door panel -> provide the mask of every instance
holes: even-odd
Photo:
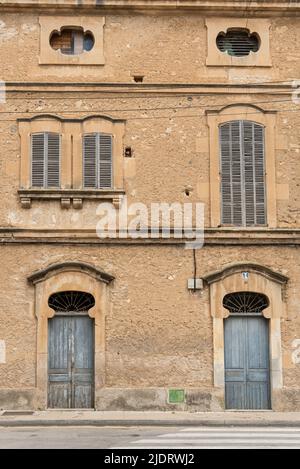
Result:
[[[245,409],[247,404],[246,401],[246,396],[244,383],[240,382],[234,382],[227,381],[226,384],[226,391],[225,389],[226,397],[226,408],[229,409]]]
[[[48,352],[48,406],[52,408],[70,408],[71,383],[71,372],[69,364],[69,355],[71,326],[70,317],[55,317],[49,321],[49,326],[48,333],[49,337]]]
[[[91,408],[93,405],[93,358],[94,343],[93,338],[93,321],[88,317],[79,317],[74,323],[74,338],[73,361],[73,390],[74,408]]]
[[[237,320],[225,322],[225,376],[226,382],[239,382],[240,386],[236,386],[236,392],[241,392],[241,388],[244,384],[245,378],[245,369],[244,365],[245,361],[245,354],[244,331],[243,318],[234,318]],[[233,390],[234,388],[232,385],[231,387]]]
[[[252,317],[247,319],[247,327],[248,331],[247,336],[248,360],[248,369],[266,369],[268,372],[269,362],[269,352],[266,346],[268,343],[268,321],[261,317]]]
[[[248,409],[270,409],[269,390],[268,383],[264,382],[247,382],[247,395]]]
[[[70,323],[70,318],[66,317],[56,317],[54,321],[49,321],[49,338],[51,347],[50,348],[50,368],[54,369],[63,370],[67,370],[68,366],[68,343]]]
[[[87,316],[56,316],[49,321],[48,355],[49,353],[48,366],[48,406],[51,408],[91,408],[94,404],[94,324],[92,319]]]
[[[49,382],[48,408],[69,408],[70,406],[69,404],[70,388],[69,384],[59,383],[60,384],[51,382],[51,385]]]
[[[268,322],[264,317],[240,316],[237,317],[231,316],[225,320],[225,396],[226,409],[266,409],[270,408],[269,361],[269,339]]]
[[[269,338],[268,321],[262,317],[248,317],[246,330],[247,350],[247,393],[248,409],[267,409],[270,407],[269,390]]]

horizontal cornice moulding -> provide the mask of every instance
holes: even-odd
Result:
[[[55,6],[53,0],[0,0],[0,8],[15,9],[23,9],[54,10],[80,12],[86,10],[90,10],[101,13],[111,10],[118,10],[121,12],[139,11],[164,10],[172,12],[181,11],[194,11],[204,12],[211,15],[215,15],[229,13],[233,16],[257,15],[266,13],[269,14],[294,14],[300,11],[300,5],[298,0],[258,0],[254,1],[236,0],[79,0],[55,0]]]
[[[6,93],[56,93],[61,94],[66,98],[66,93],[71,94],[81,93],[80,98],[82,98],[82,93],[94,93],[125,96],[131,95],[136,96],[154,95],[171,96],[175,94],[188,95],[216,95],[214,94],[226,95],[230,92],[236,94],[264,94],[266,91],[274,95],[279,94],[291,96],[295,89],[292,80],[287,82],[255,83],[202,83],[196,84],[164,83],[142,84],[138,85],[125,83],[77,83],[79,82],[70,83],[28,82],[5,82],[5,87]]]
[[[24,244],[73,244],[96,245],[100,244],[111,245],[169,245],[184,246],[186,242],[191,242],[191,239],[182,239],[171,237],[167,239],[161,237],[157,238],[132,239],[130,238],[110,238],[100,239],[94,230],[88,229],[64,229],[58,230],[50,229],[8,228],[0,228],[0,244],[9,244],[13,243]],[[205,230],[205,245],[210,246],[232,245],[255,246],[288,246],[293,247],[300,246],[300,229],[245,229],[245,230],[226,228],[214,229],[210,228]]]

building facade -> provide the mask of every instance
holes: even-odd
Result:
[[[0,191],[1,197],[0,244],[0,409],[93,408],[100,410],[168,410],[219,411],[227,409],[272,409],[276,411],[300,411],[300,254],[300,48],[300,7],[297,1],[149,1],[1,0],[0,5],[0,94]],[[135,228],[145,228],[139,237],[118,229],[105,238],[98,233],[102,209],[109,207],[118,218],[126,203],[132,216],[134,210],[152,213],[153,204],[175,204],[180,207],[200,205],[204,208],[204,245],[187,245],[187,236],[177,237],[173,217],[169,234],[165,235],[163,221],[153,236],[151,220],[135,222]],[[188,227],[195,228],[195,216]]]

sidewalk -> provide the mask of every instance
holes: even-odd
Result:
[[[258,426],[262,427],[267,426],[300,427],[300,412],[294,412],[286,413],[266,411],[254,411],[198,412],[193,413],[185,412],[135,412],[127,411],[123,412],[109,411],[104,412],[87,410],[86,411],[76,410],[48,411],[23,412],[19,411],[0,411],[0,427],[56,426],[146,426]]]

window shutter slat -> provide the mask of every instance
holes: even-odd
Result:
[[[108,135],[100,134],[99,136],[100,140],[99,149],[100,149],[99,162],[99,188],[112,188],[112,136]]]
[[[96,168],[97,160],[97,138],[96,134],[90,134],[84,136],[84,155],[83,155],[84,185],[85,188],[97,188],[97,172]]]
[[[220,126],[221,179],[222,215],[222,224],[228,224],[238,226],[245,226],[266,225],[266,219],[264,148],[264,129],[262,126],[249,121],[233,121]]]
[[[31,139],[32,151],[31,149],[32,155],[31,161],[32,185],[34,187],[44,187],[45,182],[44,179],[44,172],[45,150],[45,141],[44,134],[33,134]]]
[[[52,134],[48,134],[47,158],[47,186],[56,188],[60,187],[60,135],[51,133]]]

